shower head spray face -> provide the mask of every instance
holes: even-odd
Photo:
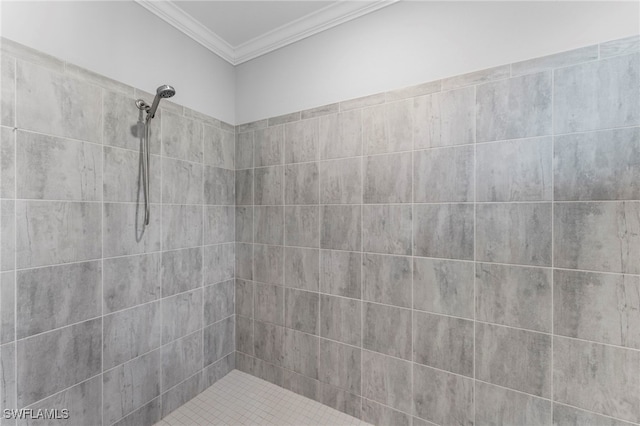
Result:
[[[148,119],[154,118],[157,109],[162,98],[169,98],[174,96],[176,92],[172,86],[166,85],[158,87],[157,92],[152,105],[148,111]]]

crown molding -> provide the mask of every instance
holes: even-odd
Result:
[[[339,1],[324,8],[281,26],[238,46],[232,46],[219,36],[176,5],[174,1],[134,0],[139,4],[228,62],[233,65],[237,65],[336,26],[380,9],[395,3],[400,0],[352,1]]]

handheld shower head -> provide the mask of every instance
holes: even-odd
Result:
[[[175,95],[175,89],[171,86],[167,85],[163,85],[157,88],[157,92],[151,107],[148,111],[148,119],[154,118],[157,109],[162,98],[169,98]]]

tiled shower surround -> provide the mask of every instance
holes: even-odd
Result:
[[[151,143],[151,225],[144,230],[140,176],[137,97],[150,101],[153,96],[2,39],[1,183],[0,324],[0,408],[69,408],[70,420],[53,423],[68,425],[151,425],[234,368],[234,127],[164,100],[153,123]],[[0,417],[2,426],[17,423]],[[42,420],[17,424],[46,424]]]
[[[236,367],[370,422],[394,425],[468,425],[473,424],[546,425],[623,425],[640,423],[640,56],[640,38],[634,37],[549,56],[237,126],[236,134]]]

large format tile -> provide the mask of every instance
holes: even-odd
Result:
[[[632,426],[632,424],[627,422],[596,414],[589,411],[585,411],[565,405],[554,403],[553,406],[553,425],[556,426],[612,426]]]
[[[511,64],[511,72],[512,76],[516,76],[526,74],[543,71],[549,69],[560,68],[584,62],[592,61],[598,59],[598,45],[593,45],[562,52],[527,60]]]
[[[613,56],[634,53],[640,51],[640,35],[632,35],[624,38],[612,40],[599,45],[600,58],[605,58]]]
[[[285,326],[293,329],[312,334],[317,335],[319,330],[318,318],[319,314],[319,293],[290,289],[287,288],[285,292]]]
[[[287,246],[315,247],[319,247],[319,217],[320,211],[318,206],[285,206],[285,241]]]
[[[23,407],[87,379],[99,373],[101,368],[102,361],[101,348],[101,319],[96,319],[22,340],[17,342],[17,357],[20,361],[17,367],[17,401],[19,406]],[[50,368],[53,364],[58,368]]]
[[[254,169],[254,203],[257,205],[284,205],[284,167],[280,166],[274,166],[272,167],[264,167]]]
[[[363,168],[364,181],[363,196],[363,203],[408,203],[412,201],[412,153],[399,153],[401,154],[380,155],[365,157]]]
[[[104,201],[125,202],[144,202],[143,178],[140,153],[123,149],[109,147],[105,145],[103,160],[104,167],[103,188]],[[153,155],[150,159],[150,202],[155,203],[159,203],[161,190],[161,166],[160,157]]]
[[[254,248],[254,268],[255,280],[264,283],[283,285],[284,277],[284,247],[279,246],[255,245]]]
[[[17,126],[22,129],[92,142],[102,143],[102,92],[100,88],[68,76],[31,63],[18,61],[16,77],[16,96],[17,100],[16,111]]]
[[[550,425],[552,414],[551,401],[546,400],[482,382],[478,381],[475,384],[476,411],[475,412],[475,424],[482,425]]]
[[[260,321],[254,321],[254,352],[257,358],[280,367],[284,359],[284,338],[285,328],[280,326],[268,323],[264,323]]]
[[[559,337],[554,337],[554,397],[556,401],[621,419],[640,422],[640,352],[626,349]]]
[[[235,281],[235,311],[236,315],[240,315],[249,318],[253,318],[254,294],[254,282],[237,279]]]
[[[320,182],[320,203],[325,204],[358,204],[362,203],[362,162],[361,157],[325,161],[319,162]]]
[[[233,170],[235,167],[235,137],[234,133],[212,126],[204,125],[203,133],[204,147],[204,163],[213,166]]]
[[[16,242],[17,268],[23,268],[94,259],[101,257],[101,224],[102,216],[100,204],[94,203],[31,201],[16,201]]]
[[[103,230],[103,257],[110,257],[159,251],[161,247],[161,225],[162,221],[160,205],[150,205],[150,222],[149,226],[144,226],[144,206],[135,204],[113,203],[104,203]]]
[[[201,248],[188,249],[162,252],[162,268],[161,272],[162,284],[162,296],[165,297],[197,288],[202,285],[203,267],[203,256]]]
[[[362,253],[339,251],[321,250],[320,255],[320,292],[359,299],[361,295]]]
[[[15,168],[16,164],[15,158],[16,154],[16,139],[15,132],[10,127],[0,127],[0,198],[15,198],[15,186],[16,172]]]
[[[285,185],[285,204],[318,204],[319,196],[319,177],[318,162],[311,163],[287,165],[284,172]]]
[[[394,410],[386,406],[367,399],[363,399],[362,404],[362,421],[372,424],[377,424],[383,426],[407,426],[411,425],[411,418],[409,414]],[[414,421],[413,425],[418,425]]]
[[[640,323],[640,277],[626,275],[602,274],[576,271],[558,270],[554,272],[554,333],[581,339],[640,349],[640,331],[636,325]]]
[[[158,299],[160,295],[161,256],[158,252],[147,255],[140,255],[104,260],[103,281],[104,313],[108,313]]]
[[[640,202],[593,202],[589,203],[557,203],[554,207],[554,266],[562,268],[579,269],[609,272],[619,272],[636,274],[640,273],[640,241]]]
[[[310,249],[290,247],[285,247],[284,282],[286,287],[295,288],[311,291],[319,291],[320,264],[320,255],[318,249]]]
[[[361,313],[362,307],[360,301],[327,295],[320,295],[320,335],[327,338],[352,345],[361,346]]]
[[[321,403],[335,409],[355,417],[359,417],[361,413],[362,398],[356,394],[350,393],[339,388],[326,384],[322,384],[320,398]]]
[[[552,139],[548,137],[483,144],[479,144],[476,149],[476,200],[494,202],[525,201],[547,201],[552,199]]]
[[[319,337],[287,328],[285,331],[284,342],[284,356],[283,367],[310,378],[317,379],[318,375]]]
[[[254,209],[254,221],[253,225],[254,229],[254,242],[261,244],[267,244],[282,245],[284,236],[284,206],[256,206]]]
[[[554,129],[558,134],[636,125],[640,124],[640,104],[637,100],[637,93],[640,86],[640,52],[634,54],[614,57],[556,70],[554,76]]]
[[[0,273],[0,345],[14,341],[16,333],[16,299],[15,295],[16,291],[15,272],[13,271]]]
[[[319,119],[315,118],[285,124],[284,129],[284,152],[286,164],[313,161],[319,159]]]
[[[0,200],[0,270],[5,271],[12,270],[16,268],[16,214],[16,202],[13,200]]]
[[[362,121],[364,154],[377,154],[402,151],[407,151],[413,148],[412,138],[413,118],[413,101],[410,99],[373,106],[362,110]]]
[[[254,230],[253,232],[254,211],[253,206],[235,206],[235,241],[240,242],[245,242],[249,243],[253,242],[253,238]]]
[[[559,200],[584,201],[593,200],[640,200],[640,128],[621,129],[568,135],[556,137],[554,148],[554,199]]]
[[[362,264],[363,282],[363,299],[370,301],[409,308],[411,308],[412,290],[412,262],[410,257],[391,256],[379,255],[365,253]]]
[[[550,269],[503,265],[484,263],[477,263],[476,268],[476,319],[482,321],[545,332],[551,332],[552,324],[552,314],[551,309],[553,297],[552,290],[552,273]]]
[[[200,122],[163,110],[161,119],[162,151],[163,155],[168,157],[195,162],[202,162],[203,158],[203,127]]]
[[[17,276],[17,338],[22,338],[67,325],[76,323],[97,317],[101,315],[101,287],[102,269],[99,260],[94,262],[78,263],[18,271]]]
[[[235,243],[228,243],[226,244],[212,245],[204,247],[204,279],[203,283],[206,285],[214,284],[233,279],[235,274],[234,270],[235,266]]]
[[[203,325],[208,325],[217,322],[234,314],[235,308],[234,304],[235,286],[234,280],[230,280],[209,286],[204,288],[203,311]]]
[[[541,266],[551,266],[552,230],[552,207],[550,203],[528,204],[481,204],[476,207],[476,259],[482,261]]]
[[[0,120],[0,125],[14,126],[15,122],[15,96],[16,88],[15,71],[16,61],[13,57],[3,54],[0,59],[1,93],[0,109],[1,113]]]
[[[361,349],[352,346],[346,345],[325,339],[321,339],[319,353],[319,380],[323,382],[345,390],[353,394],[360,394],[361,384]]]
[[[334,206],[326,205],[321,207],[321,231],[320,242],[321,248],[344,250],[360,250],[361,246],[362,224],[361,222],[362,214],[360,206]]]
[[[161,351],[162,361],[162,390],[163,392],[171,388],[177,384],[190,377],[201,369],[203,364],[203,335],[201,331],[198,331],[162,347]]]
[[[198,289],[191,292],[183,293],[170,297],[161,300],[162,318],[162,344],[168,343],[202,328],[203,312],[203,294],[202,289]]]
[[[551,390],[551,335],[480,323],[476,323],[475,362],[475,374],[477,379],[494,384],[528,393],[534,395],[549,398]]]
[[[235,205],[250,205],[254,204],[254,190],[253,186],[254,182],[254,169],[249,169],[245,170],[240,170],[235,172]]]
[[[473,377],[473,367],[474,325],[473,321],[420,312],[415,312],[413,316],[414,325],[413,330],[413,360],[419,363],[458,374]]]
[[[285,289],[281,286],[256,283],[254,291],[254,317],[256,320],[280,325],[284,325],[284,293]]]
[[[484,84],[477,87],[476,97],[477,117],[477,141],[480,142],[550,135],[552,130],[552,72],[542,72]]]
[[[254,134],[254,155],[255,167],[263,167],[283,164],[284,156],[284,126],[280,125],[256,130]]]
[[[203,376],[200,374],[195,374],[162,394],[161,405],[161,417],[165,417],[173,411],[180,407],[200,393],[203,389]]]
[[[234,352],[235,348],[235,320],[232,316],[204,328],[203,334],[204,338],[203,349],[204,358],[203,361],[205,367]]]
[[[16,178],[17,198],[34,199],[96,201],[102,200],[102,147],[98,145],[27,132],[19,131],[17,135],[16,152]]]
[[[162,231],[163,235],[162,246],[163,250],[168,250],[193,247],[202,245],[203,241],[203,234],[202,230],[203,224],[203,207],[195,205],[162,205]]]
[[[414,180],[414,202],[419,203],[442,202],[464,202],[473,201],[474,193],[473,183],[474,179],[474,146],[463,146],[465,147],[442,148],[414,152],[413,176]]]
[[[137,155],[140,155],[142,139],[144,136],[144,122],[142,116],[135,104],[135,98],[131,96],[116,92],[103,91],[104,124],[103,135],[105,145],[123,148],[137,152]],[[151,121],[149,143],[151,154],[160,154],[161,149],[160,134],[162,115],[162,111],[158,110],[154,119]]]
[[[238,315],[235,318],[235,332],[236,340],[235,342],[236,354],[244,353],[250,355],[254,355],[254,320]]]
[[[162,202],[168,204],[202,204],[203,200],[203,166],[200,164],[168,158],[162,158]]]
[[[363,335],[362,342],[363,348],[400,358],[410,360],[412,356],[411,354],[412,340],[412,314],[411,310],[366,302],[363,307]]]
[[[235,206],[204,206],[204,245],[217,244],[234,242],[235,238]]]
[[[469,260],[473,259],[474,239],[474,205],[460,204],[444,204],[442,205],[415,205],[413,221],[413,254],[417,256]]]
[[[361,110],[358,109],[349,111],[327,115],[319,118],[319,131],[320,159],[331,159],[357,156],[362,154],[362,123]]]
[[[408,205],[365,205],[363,208],[363,251],[403,255],[411,255],[412,216],[412,207]],[[349,249],[355,249],[358,247],[352,247]]]
[[[254,131],[248,131],[250,132],[236,133],[235,154],[235,166],[237,170],[253,168],[254,162]]]
[[[16,342],[5,344],[0,346],[0,408],[5,409],[10,409],[18,407],[16,391]],[[8,424],[10,425],[15,424],[7,422],[3,419],[2,425]]]
[[[382,403],[393,408],[407,413],[411,411],[412,401],[411,374],[412,370],[411,363],[387,356],[364,350],[362,358],[362,396],[369,399]]]

